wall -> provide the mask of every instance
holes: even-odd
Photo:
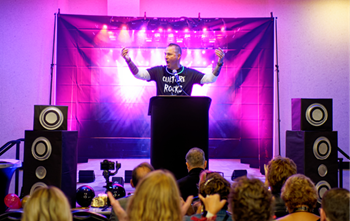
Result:
[[[278,33],[279,85],[281,136],[281,155],[285,155],[285,131],[291,129],[291,98],[333,98],[333,129],[338,132],[338,145],[349,155],[350,121],[349,113],[350,105],[349,99],[350,83],[349,75],[350,69],[350,2],[346,0],[282,0],[278,1],[268,0],[263,1],[253,0],[242,1],[234,0],[181,0],[175,1],[153,0],[134,0],[126,7],[124,0],[29,0],[2,0],[0,4],[0,77],[0,135],[0,146],[8,141],[24,137],[24,130],[31,130],[33,123],[33,104],[48,104],[50,91],[50,69],[52,54],[52,47],[54,15],[59,7],[64,14],[108,15],[125,16],[143,16],[145,11],[148,17],[198,17],[198,13],[203,17],[269,17],[271,11],[278,20]],[[11,150],[0,158],[14,158],[14,151]],[[275,146],[276,156],[279,148]]]

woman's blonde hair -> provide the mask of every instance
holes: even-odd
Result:
[[[150,173],[140,182],[136,188],[135,192],[130,201],[128,205],[127,212],[129,220],[136,221],[180,221],[182,220],[180,204],[180,197],[178,187],[176,182],[173,176],[170,172],[161,170],[157,170]]]
[[[48,187],[43,187],[39,188],[32,194],[27,202],[24,207],[23,214],[21,221],[72,221],[72,216],[71,209],[68,201],[66,197],[62,191],[56,187],[50,186]]]

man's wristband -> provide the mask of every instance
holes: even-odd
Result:
[[[207,210],[206,218],[210,218],[216,215],[213,214],[208,211]]]
[[[217,66],[221,67],[222,65],[223,67],[223,62],[219,63],[218,61]]]

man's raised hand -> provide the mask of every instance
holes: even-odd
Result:
[[[128,49],[124,47],[121,52],[121,56],[124,58],[126,62],[129,62],[131,60],[129,56],[129,50]]]

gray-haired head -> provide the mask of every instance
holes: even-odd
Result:
[[[205,158],[205,154],[203,150],[199,148],[195,147],[193,148],[191,148],[186,155],[186,161],[189,165],[189,166],[193,168],[197,167],[201,167],[205,166],[206,159]]]

